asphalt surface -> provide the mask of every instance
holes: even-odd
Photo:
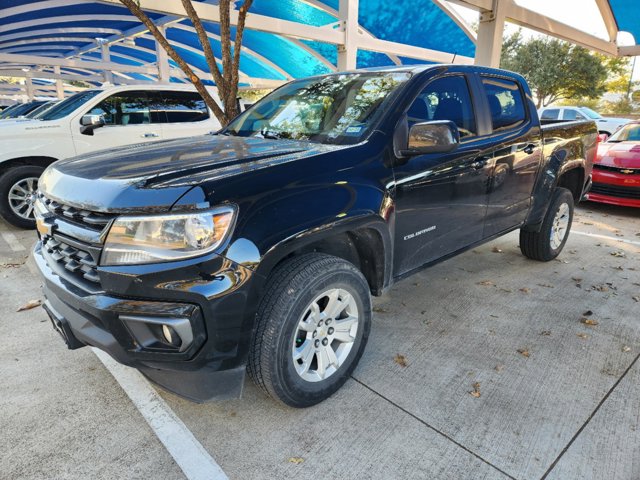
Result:
[[[36,235],[0,223],[0,479],[199,478],[196,471],[169,446],[148,416],[165,407],[199,447],[232,479],[312,478],[521,479],[640,479],[640,211],[586,203],[579,207],[571,236],[561,257],[547,264],[533,262],[520,255],[516,232],[417,274],[376,300],[371,338],[358,368],[342,390],[323,404],[304,410],[286,409],[267,398],[247,380],[243,399],[202,405],[194,404],[157,389],[151,391],[162,405],[140,410],[140,400],[151,396],[140,389],[136,403],[89,347],[68,352],[39,307],[17,313],[18,308],[41,297],[38,278],[28,257]]]

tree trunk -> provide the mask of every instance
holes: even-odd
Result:
[[[195,29],[202,47],[205,58],[218,91],[218,95],[222,104],[222,109],[212,97],[200,79],[174,49],[153,22],[144,12],[135,0],[120,0],[149,30],[160,45],[188,77],[221,124],[225,127],[238,113],[236,100],[238,91],[240,54],[243,34],[247,13],[252,4],[253,0],[245,0],[239,9],[233,53],[231,46],[231,22],[232,0],[220,0],[219,4],[222,53],[222,71],[220,71],[206,32],[191,0],[181,0],[184,8]]]

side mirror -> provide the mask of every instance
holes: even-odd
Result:
[[[82,116],[81,120],[81,124],[80,133],[87,135],[93,135],[94,130],[101,127],[105,126],[105,118],[101,115],[91,114],[87,114]]]
[[[598,142],[604,142],[610,137],[607,134],[603,133],[598,135]]]
[[[405,156],[411,156],[432,153],[444,153],[452,151],[458,147],[460,140],[459,130],[454,122],[446,120],[434,121],[417,123],[412,126],[409,131],[407,145],[407,149],[400,152]]]

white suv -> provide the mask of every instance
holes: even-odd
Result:
[[[596,122],[599,133],[609,135],[613,134],[617,129],[631,121],[631,119],[604,117],[591,109],[587,107],[563,107],[549,106],[537,110],[542,123],[549,123],[566,121],[587,120],[592,120]]]
[[[99,150],[158,140],[194,136],[216,131],[221,127],[218,121],[192,86],[170,85],[127,85],[106,87],[82,91],[58,103],[37,119],[0,124],[0,215],[14,225],[25,228],[34,227],[33,205],[38,179],[43,170],[54,161]]]

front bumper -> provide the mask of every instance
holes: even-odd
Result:
[[[588,196],[588,199],[595,202],[604,203],[621,206],[640,207],[640,175],[636,174],[632,175],[609,171],[594,169],[593,178],[594,184],[591,191]]]
[[[185,261],[153,265],[99,268],[102,289],[98,291],[86,291],[67,277],[63,268],[46,258],[39,242],[34,249],[34,259],[43,279],[43,288],[46,299],[44,306],[55,327],[71,349],[87,345],[94,346],[108,353],[119,362],[138,369],[151,380],[168,390],[194,401],[200,402],[224,398],[235,398],[241,395],[254,313],[250,299],[252,271],[216,255]],[[188,347],[177,349],[165,348],[138,328],[141,321],[160,322],[177,319],[190,325],[192,337]]]

